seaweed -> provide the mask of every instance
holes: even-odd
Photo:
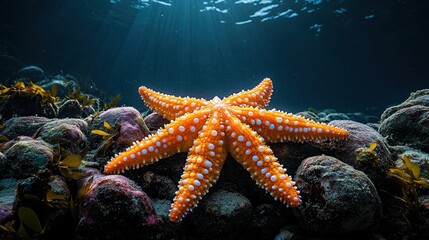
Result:
[[[424,167],[426,171],[426,174],[422,175],[422,168],[417,164],[412,162],[409,155],[403,155],[400,159],[404,165],[395,167],[389,169],[388,177],[396,183],[395,187],[397,188],[395,194],[384,190],[380,190],[385,193],[386,193],[401,203],[404,207],[404,211],[402,214],[403,217],[408,224],[411,230],[414,226],[418,226],[422,219],[424,219],[420,210],[419,193],[422,190],[429,188],[429,163],[425,162]]]
[[[55,96],[50,92],[45,90],[45,89],[38,85],[31,82],[27,84],[21,81],[18,81],[14,83],[9,87],[7,87],[1,84],[0,85],[0,99],[8,99],[16,97],[35,98],[40,98],[41,102],[44,103],[53,103],[57,100]]]
[[[60,145],[58,145],[54,150],[54,161],[53,159],[54,164],[58,166],[59,171],[63,177],[64,176],[67,179],[71,179],[78,180],[84,177],[85,177],[85,175],[81,173],[78,169],[81,164],[83,159],[88,151],[88,148],[83,149],[79,154],[73,154],[60,147]]]
[[[103,108],[105,111],[111,108],[117,107],[117,106],[119,103],[121,98],[120,94],[115,95],[117,96],[112,97],[109,101],[109,102],[104,103]]]
[[[66,100],[77,100],[83,108],[88,106],[92,106],[95,102],[94,98],[91,98],[90,95],[85,94],[81,92],[79,88],[77,88],[73,91],[68,92],[66,96]]]

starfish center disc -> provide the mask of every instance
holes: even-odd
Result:
[[[213,105],[213,108],[218,109],[224,108],[225,106],[222,102],[220,98],[217,96],[216,96],[210,101]]]

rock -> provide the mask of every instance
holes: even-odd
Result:
[[[30,82],[31,81],[35,83],[40,81],[46,78],[46,76],[45,71],[40,68],[36,66],[28,66],[21,69],[17,72],[16,77],[17,78],[21,80],[26,80],[26,82]]]
[[[36,215],[41,223],[43,223],[44,230],[43,237],[47,239],[54,239],[61,235],[66,239],[73,234],[74,229],[73,218],[69,208],[70,192],[64,180],[58,176],[51,176],[48,171],[37,176],[33,176],[18,182],[17,195],[17,199],[14,204],[14,211],[17,212],[22,207],[30,208]],[[63,196],[65,200],[61,201],[51,199],[47,193],[50,191],[57,196],[59,195]],[[32,240],[36,236],[33,231],[28,231]]]
[[[429,154],[409,147],[403,146],[395,146],[391,147],[394,157],[392,158],[396,159],[395,164],[395,168],[401,169],[405,169],[404,163],[403,163],[402,159],[406,156],[408,156],[411,162],[415,163],[415,164],[419,165],[420,169],[420,175],[423,176],[427,176],[429,170],[427,166],[429,166]]]
[[[196,231],[204,238],[216,238],[231,239],[240,236],[243,229],[250,221],[252,212],[252,206],[249,200],[240,194],[223,190],[213,192],[213,193],[205,197],[200,201],[200,205],[195,210],[195,214],[191,214]]]
[[[153,206],[158,216],[160,216],[164,222],[164,224],[162,227],[162,231],[157,235],[156,239],[185,239],[181,237],[180,238],[181,232],[184,230],[180,229],[184,226],[183,222],[175,223],[169,221],[169,213],[172,202],[173,201],[169,200],[155,199],[153,202]]]
[[[293,240],[294,238],[295,232],[288,229],[284,229],[274,237],[274,240]]]
[[[296,183],[301,192],[302,199],[302,203],[299,207],[293,208],[293,212],[298,222],[302,228],[316,234],[342,234],[354,232],[368,232],[374,230],[382,216],[381,201],[374,186],[370,180],[363,172],[359,171],[335,158],[324,155],[308,158],[303,161],[295,176]]]
[[[142,182],[140,185],[145,192],[150,196],[153,198],[164,199],[173,199],[177,190],[176,184],[169,178],[165,176],[159,175],[150,171],[148,171],[143,175]]]
[[[429,89],[423,89],[415,92],[411,93],[409,98],[399,105],[390,107],[388,108],[382,113],[381,118],[381,122],[382,122],[398,111],[402,109],[407,108],[413,106],[419,106],[417,105],[429,107]]]
[[[14,216],[13,215],[12,206],[13,208],[13,203],[15,200],[16,182],[17,184],[16,179],[12,178],[6,178],[0,180],[0,225],[4,225],[8,222],[13,220]],[[2,237],[2,232],[0,229],[0,237]]]
[[[8,120],[4,123],[4,128],[0,131],[0,135],[8,137],[8,139],[15,139],[16,137],[24,135],[25,136],[32,136],[36,133],[38,129],[46,123],[52,121],[52,120],[47,118],[41,117],[31,116],[27,116],[29,117],[22,117],[12,118]]]
[[[389,144],[394,145],[404,145],[419,149],[426,152],[429,152],[429,106],[416,105],[405,108],[400,109],[386,118],[381,122],[379,130],[381,134],[387,138]]]
[[[96,129],[104,130],[103,123],[104,121],[108,122],[111,126],[118,129],[119,124],[120,126],[118,136],[115,138],[114,143],[116,145],[129,145],[135,141],[139,141],[149,134],[147,128],[141,115],[137,110],[131,107],[120,107],[109,109],[101,114],[100,113],[99,119],[94,120],[90,127],[91,130]],[[95,136],[98,140],[99,143],[99,136]]]
[[[73,153],[80,153],[88,144],[88,142],[85,134],[87,131],[87,124],[84,120],[78,119],[73,119],[65,119],[55,120],[47,123],[42,127],[40,129],[35,137],[43,140],[55,146],[59,144],[63,148]]]
[[[109,133],[112,135],[107,139],[103,139],[103,137],[96,134],[89,134],[89,141],[91,144],[90,148],[96,148],[97,150],[94,156],[94,160],[98,162],[102,165],[105,165],[110,158],[116,153],[123,151],[126,147],[130,146],[133,142],[142,140],[145,137],[149,135],[149,131],[146,126],[143,119],[138,111],[131,107],[121,107],[117,108],[111,108],[104,112],[98,117],[90,121],[90,130],[101,130]],[[110,131],[104,127],[104,122],[108,122],[112,129]]]
[[[5,154],[7,158],[5,161],[3,160],[0,161],[0,175],[6,177],[21,179],[26,178],[46,168],[53,158],[52,148],[45,142],[41,140],[24,140],[22,141],[18,141],[5,151]]]
[[[83,112],[81,106],[77,100],[73,99],[65,101],[59,108],[58,111],[58,118],[80,118]]]
[[[252,218],[247,231],[246,235],[251,239],[273,239],[284,225],[285,221],[285,217],[281,210],[277,206],[269,204],[262,204],[253,209]]]
[[[291,142],[287,142],[283,143],[274,143],[268,144],[273,151],[274,155],[278,158],[278,160],[287,170],[287,175],[293,176],[303,160],[306,158],[313,156],[318,155],[329,152],[331,150],[330,146],[324,146],[316,143],[310,142],[303,143]],[[338,145],[338,142],[333,143]]]
[[[125,239],[149,239],[155,237],[162,222],[153,209],[152,203],[148,196],[132,181],[125,177],[118,175],[112,175],[106,176],[99,174],[94,174],[92,183],[80,200],[78,218],[78,225],[76,231],[76,239]],[[80,182],[80,186],[84,186],[90,178],[86,178]]]
[[[169,214],[172,202],[171,200],[165,199],[155,199],[153,202],[153,206],[158,216],[162,217],[165,223],[168,223],[169,219]]]
[[[13,206],[12,202],[8,204],[1,204],[0,207],[0,225],[4,225],[9,222],[13,221],[14,217]],[[4,237],[2,232],[4,231],[0,230],[0,237]]]
[[[170,121],[166,119],[159,114],[155,112],[153,112],[144,118],[144,121],[146,125],[150,131],[155,131],[164,126],[164,125],[169,123]]]
[[[8,205],[12,204],[15,200],[15,195],[17,180],[13,178],[7,178],[5,179],[1,179],[0,182],[0,208],[1,210],[4,205]],[[5,223],[2,221],[2,217],[3,217],[0,212],[0,224]]]
[[[378,133],[379,129],[380,124],[378,123],[367,123],[366,125],[370,127],[376,131],[377,131]]]
[[[392,158],[387,144],[383,137],[378,132],[366,125],[351,121],[344,121],[338,120],[330,123],[331,125],[349,130],[349,139],[336,142],[335,148],[329,148],[329,145],[323,144],[321,145],[326,149],[325,153],[335,157],[359,170],[363,171],[371,180],[374,184],[379,185],[384,179],[388,171],[389,167],[393,164],[391,160]],[[377,157],[373,159],[367,158],[362,158],[358,159],[360,153],[357,150],[361,148],[368,149],[369,145],[375,141],[377,145],[374,151]]]

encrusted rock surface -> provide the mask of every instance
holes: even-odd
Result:
[[[302,228],[317,234],[340,234],[363,231],[364,232],[374,230],[382,216],[381,201],[373,184],[363,172],[356,170],[352,167],[330,156],[322,155],[309,158],[303,161],[295,176],[297,186],[301,191],[302,201],[302,205],[293,209],[295,215],[298,222]]]

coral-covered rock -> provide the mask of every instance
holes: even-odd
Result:
[[[398,111],[402,109],[410,107],[419,105],[421,106],[425,106],[429,107],[429,89],[423,89],[415,92],[411,93],[409,98],[407,99],[402,103],[398,105],[390,107],[385,110],[381,116],[381,122],[382,122]]]
[[[387,138],[388,142],[392,145],[406,145],[412,147],[417,148],[424,151],[429,152],[429,106],[416,105],[405,108],[400,109],[386,118],[381,122],[379,130],[381,134]]]
[[[100,114],[99,118],[94,119],[90,126],[90,130],[99,129],[107,131],[103,126],[103,122],[107,122],[113,127],[119,130],[114,139],[113,144],[117,146],[128,145],[135,141],[139,141],[149,134],[149,132],[140,113],[135,109],[131,107],[119,107],[117,108],[112,108]],[[96,135],[92,134],[90,138],[91,142],[99,143],[102,139],[101,137]]]
[[[153,238],[156,234],[162,222],[155,212],[150,199],[134,182],[123,176],[117,175],[112,175],[106,176],[99,174],[92,175],[93,182],[81,198],[79,206],[77,233],[77,239],[125,239],[146,239]],[[81,186],[87,184],[90,178],[81,181]]]
[[[5,151],[5,154],[8,160],[0,162],[0,175],[6,177],[15,178],[19,179],[26,178],[32,175],[37,173],[38,171],[46,168],[48,164],[52,161],[53,157],[52,148],[45,142],[41,140],[24,140],[22,141],[18,141]]]
[[[249,200],[240,194],[223,190],[219,190],[202,199],[199,205],[195,210],[195,214],[191,214],[195,228],[204,238],[222,238],[226,239],[240,236],[240,234],[246,225],[250,222],[252,211],[252,206]]]
[[[394,159],[396,159],[394,166],[398,169],[405,169],[404,162],[401,160],[404,159],[406,155],[410,160],[412,162],[420,167],[420,175],[423,176],[427,176],[429,170],[427,166],[428,166],[429,162],[429,154],[409,147],[403,146],[393,146],[392,148],[391,146],[392,152],[393,156],[394,154]]]
[[[326,150],[324,153],[335,157],[359,170],[363,171],[370,178],[373,183],[377,185],[384,180],[389,168],[392,164],[391,155],[387,144],[385,140],[377,131],[366,125],[351,121],[344,121],[338,120],[330,123],[331,125],[343,128],[349,131],[349,136],[347,140],[341,141],[335,143],[335,148],[329,148],[329,145],[324,144],[322,145]],[[376,158],[359,158],[359,148],[368,148],[374,141],[377,145],[374,151]]]
[[[80,119],[62,119],[58,120],[52,121],[42,126],[35,137],[43,140],[55,146],[58,144],[62,147],[73,153],[78,153],[88,145],[87,139],[85,134],[87,131],[87,123]]]
[[[65,101],[59,108],[58,111],[58,118],[80,118],[82,114],[82,108],[80,104],[77,100],[73,99]]]
[[[19,136],[32,136],[36,133],[38,129],[46,123],[51,121],[53,120],[43,117],[32,116],[29,116],[25,117],[20,117],[12,118],[8,120],[4,123],[4,128],[0,131],[0,135],[8,137],[10,139],[14,139]]]
[[[316,234],[339,234],[362,231],[369,231],[374,229],[381,218],[382,212],[380,199],[374,186],[370,180],[363,172],[356,170],[352,167],[332,157],[322,155],[309,158],[303,161],[295,176],[296,183],[301,192],[302,200],[302,205],[293,209],[296,218],[301,227]]]
[[[153,112],[144,118],[145,123],[150,131],[154,131],[164,126],[164,125],[169,123],[170,121],[166,119],[159,114],[155,112]]]

